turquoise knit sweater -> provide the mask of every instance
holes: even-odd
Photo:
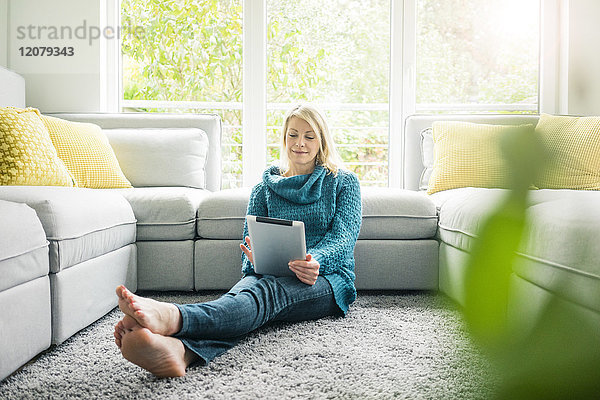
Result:
[[[273,165],[265,170],[262,181],[253,188],[248,205],[247,214],[292,220],[303,221],[305,226],[307,252],[320,263],[319,273],[329,281],[332,287],[337,305],[345,315],[349,306],[356,298],[354,266],[354,247],[359,234],[362,219],[360,187],[357,177],[353,173],[340,169],[336,176],[320,165],[310,174],[287,177],[281,176],[279,168]],[[253,267],[246,255],[242,252],[242,271],[244,275],[253,271]],[[243,238],[248,235],[247,224],[244,224]]]

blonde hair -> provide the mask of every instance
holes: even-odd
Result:
[[[330,173],[337,174],[339,168],[343,167],[343,162],[336,148],[324,116],[313,106],[308,104],[300,104],[295,106],[287,112],[282,129],[280,162],[282,175],[289,169],[289,162],[286,149],[287,132],[290,121],[292,117],[297,117],[307,122],[311,127],[318,139],[319,146],[319,150],[316,157],[316,165],[320,165],[327,169]]]

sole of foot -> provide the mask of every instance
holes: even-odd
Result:
[[[187,365],[185,360],[186,350],[182,342],[177,339],[153,333],[148,328],[140,328],[125,332],[121,340],[121,351],[124,358],[133,363],[150,372],[157,377],[180,377],[185,375]]]

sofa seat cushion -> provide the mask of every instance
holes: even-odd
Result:
[[[438,235],[441,241],[461,250],[467,251],[471,251],[478,232],[486,218],[502,201],[509,192],[505,189],[461,188],[436,193],[431,196],[439,209]]]
[[[199,206],[197,216],[197,233],[199,237],[209,239],[223,239],[242,240],[243,230],[251,188],[241,188],[237,189],[228,189],[210,193],[210,195],[203,198]]]
[[[129,204],[121,195],[93,189],[43,186],[1,186],[0,191],[0,199],[24,203],[34,209],[41,222],[50,245],[50,271],[55,273],[82,262],[110,252],[135,242],[135,217]]]
[[[203,189],[180,187],[142,187],[127,189],[113,189],[107,191],[114,191],[122,195],[130,204],[137,220],[137,241],[168,240],[186,240],[195,238],[196,214],[200,201],[210,193]]]
[[[600,248],[597,237],[600,233],[600,191],[555,190],[545,189],[530,191],[526,213],[527,222],[522,242],[517,251],[518,259],[514,272],[521,277],[578,304],[600,311],[600,262]],[[467,252],[471,252],[479,230],[489,214],[497,207],[508,192],[501,189],[483,189],[465,188],[435,199],[440,208],[439,223],[439,237],[444,243]]]
[[[0,200],[0,248],[0,292],[10,288],[48,274],[49,270],[48,255],[48,242],[41,223],[35,211],[25,204]]]
[[[431,199],[423,193],[407,190],[388,188],[365,187],[361,189],[362,205],[362,224],[358,240],[400,240],[423,239],[434,237],[437,229],[437,214],[435,205]]]
[[[368,188],[361,188],[363,220],[359,240],[379,239],[402,240],[431,238],[435,236],[437,225],[437,215],[435,205],[425,194],[407,190],[384,188]],[[223,190],[213,193],[203,199],[198,210],[198,236],[207,239],[232,239],[241,240],[246,212],[251,189],[247,188]]]
[[[540,190],[532,192],[532,205],[527,209],[528,224],[524,240],[518,253],[523,260],[516,265],[515,273],[528,281],[553,292],[568,300],[600,312],[600,249],[598,238],[600,234],[600,191],[562,190]]]

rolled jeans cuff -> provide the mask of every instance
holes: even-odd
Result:
[[[172,336],[175,337],[179,337],[186,336],[190,329],[190,325],[189,321],[190,321],[189,315],[189,311],[185,309],[182,305],[174,303],[175,306],[179,309],[182,319],[182,326],[179,332]]]

